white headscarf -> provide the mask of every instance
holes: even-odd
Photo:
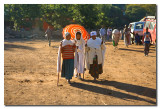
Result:
[[[97,36],[97,32],[95,31],[93,31],[89,33],[91,34],[89,35],[94,36],[94,35]]]
[[[75,42],[71,40],[67,40],[66,37],[67,36],[71,33],[67,32],[65,32],[65,38],[66,39],[62,40],[62,47],[63,47],[67,45],[73,45],[74,43]]]
[[[75,73],[78,73],[76,72],[80,73],[84,73],[85,59],[85,41],[82,36],[82,33],[81,36],[80,40],[77,40],[76,34],[77,34],[76,32],[75,36],[76,46],[78,46],[78,49],[75,50],[78,52],[75,52],[75,56],[74,61],[75,66],[76,70],[75,68]],[[78,55],[79,59],[77,61],[77,57]]]
[[[120,31],[118,29],[114,29],[112,32],[112,34],[120,34]]]
[[[100,48],[100,46],[102,42],[102,40],[98,37],[97,36],[95,40],[94,41],[91,37],[87,42],[88,47],[95,48]],[[96,31],[93,31],[89,34],[91,34],[91,36],[97,35]]]
[[[58,52],[57,65],[57,72],[60,73],[61,71],[61,46],[59,46]],[[74,41],[72,40],[67,40],[66,37],[67,36],[71,33],[68,32],[65,32],[65,39],[62,40],[62,47],[66,46],[67,45],[73,45],[74,43]],[[75,59],[74,62],[74,68],[76,64],[76,63]]]
[[[71,33],[68,32],[65,32],[65,39],[66,37],[67,36]]]
[[[83,43],[85,43],[85,41],[82,36],[82,33],[80,31],[81,35],[81,36],[80,40],[77,40],[76,34],[78,33],[75,34],[76,46],[79,46]]]

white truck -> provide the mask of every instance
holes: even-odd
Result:
[[[130,26],[131,24],[131,33],[132,31],[131,36],[132,45],[134,42],[134,38],[137,32],[140,37],[141,40],[143,36],[143,30],[145,22],[133,22],[129,24]]]

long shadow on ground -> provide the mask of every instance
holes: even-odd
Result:
[[[144,53],[144,50],[135,50],[131,49],[119,48],[119,50],[130,51],[132,51]],[[151,51],[150,53],[152,53]]]
[[[136,85],[124,83],[115,81],[106,81],[108,80],[100,81],[86,80],[83,81],[88,82],[90,82],[102,85],[112,86],[119,89],[124,90],[128,92],[136,93],[136,94],[149,97],[154,98],[156,98],[156,89],[154,89],[146,87]]]
[[[157,103],[151,100],[147,100],[137,96],[135,96],[128,94],[112,90],[104,88],[103,88],[96,86],[86,84],[74,82],[74,83],[71,84],[72,87],[74,87],[82,89],[93,92],[100,94],[111,96],[125,100],[129,99],[136,100],[144,101],[152,104],[156,104]]]
[[[137,45],[139,46],[135,47],[130,46],[129,48],[134,49],[140,49],[144,50],[144,46],[141,46]],[[150,46],[149,49],[151,50],[155,50],[155,47],[154,46]]]
[[[26,49],[31,50],[35,50],[35,48],[21,45],[9,44],[4,44],[4,50],[12,50],[13,48]]]

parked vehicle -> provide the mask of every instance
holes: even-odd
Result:
[[[140,37],[141,40],[143,36],[143,30],[145,22],[132,22],[131,24],[130,22],[131,28],[131,33],[132,31],[131,36],[132,41],[131,39],[133,45],[134,42],[134,38],[137,33]]]
[[[156,20],[156,17],[154,16],[147,16],[143,18],[139,21],[142,22],[146,22],[146,20]]]
[[[133,22],[128,25],[131,25],[131,32],[133,33],[134,32],[134,28],[135,22]],[[131,38],[134,38],[133,34],[131,34]]]
[[[133,33],[135,35],[137,32],[139,36],[143,36],[143,30],[145,22],[135,22]]]

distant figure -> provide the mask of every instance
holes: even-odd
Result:
[[[146,31],[143,36],[144,38],[144,43],[145,47],[144,48],[144,52],[145,56],[148,56],[149,52],[150,43],[152,43],[152,38],[150,32],[148,32],[148,28],[147,26]]]
[[[108,26],[107,33],[107,38],[108,42],[111,37],[112,33],[112,29],[109,27]]]
[[[103,24],[102,27],[99,32],[101,38],[104,43],[105,43],[106,30],[105,29]]]
[[[97,37],[101,38],[99,37],[101,37],[99,31],[100,33],[100,29],[97,29],[96,33],[97,31]],[[89,31],[89,33],[90,33],[90,32]]]
[[[121,29],[120,32],[122,33],[121,38],[121,40],[125,40],[124,39],[123,29]]]
[[[140,45],[140,37],[137,32],[135,36],[135,41],[136,45]]]
[[[124,42],[126,47],[129,47],[127,46],[131,45],[131,37],[130,32],[131,34],[131,29],[127,27],[129,26],[125,25],[124,32]]]
[[[51,43],[52,31],[49,25],[45,33],[47,35],[45,35],[47,38],[49,46],[51,46]]]
[[[113,45],[115,48],[116,49],[118,45],[118,43],[121,37],[121,34],[119,30],[118,29],[114,29],[112,33],[112,37]]]

